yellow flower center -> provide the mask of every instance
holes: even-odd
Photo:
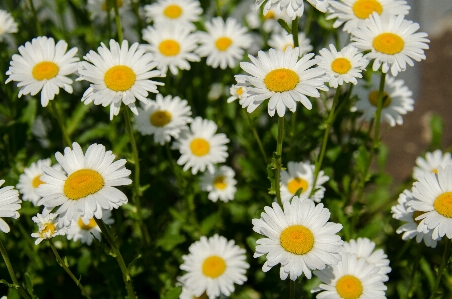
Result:
[[[37,188],[40,186],[38,185],[44,184],[44,182],[40,180],[41,175],[36,176],[32,181],[32,184],[33,188]]]
[[[216,40],[215,45],[216,46],[218,50],[222,51],[226,51],[231,45],[232,44],[232,40],[230,38],[226,37],[221,37]]]
[[[227,186],[227,185],[225,181],[225,176],[221,175],[219,176],[218,176],[214,179],[213,184],[216,189],[224,190]]]
[[[107,11],[107,1],[104,1],[102,5],[102,9],[103,11]],[[121,0],[117,0],[117,4],[118,8],[122,7],[123,3],[123,1]]]
[[[430,171],[436,174],[438,174],[438,169],[436,168],[434,169],[433,169]]]
[[[339,74],[346,74],[350,70],[352,66],[349,60],[345,58],[337,58],[332,62],[331,67],[333,71]]]
[[[435,200],[433,205],[436,211],[443,216],[448,218],[452,218],[452,192],[447,192],[438,196]]]
[[[290,226],[283,230],[280,236],[280,243],[283,248],[287,251],[294,254],[298,255],[302,255],[307,253],[311,251],[314,245],[314,237],[312,233],[309,229],[304,226],[300,225],[294,225]]]
[[[190,148],[192,152],[195,156],[203,156],[209,153],[210,149],[210,145],[209,142],[202,138],[196,138],[191,142],[190,147]]]
[[[39,81],[52,79],[53,78],[57,75],[59,71],[59,67],[53,62],[48,61],[44,61],[35,65],[32,71],[33,78]]]
[[[379,1],[375,0],[357,0],[353,6],[353,11],[356,16],[361,19],[367,19],[373,12],[377,12],[378,14],[382,14],[383,8]]]
[[[216,278],[219,276],[223,274],[226,269],[226,264],[223,258],[222,258],[218,256],[210,256],[204,260],[202,267],[203,274],[208,277],[212,278]]]
[[[296,87],[299,82],[299,78],[296,72],[289,69],[281,68],[270,71],[264,78],[264,83],[269,90],[275,92],[283,92],[287,91],[292,90]]]
[[[283,47],[283,51],[286,51],[287,49],[288,48],[292,48],[293,50],[294,46],[293,43],[289,43],[287,44]]]
[[[266,20],[275,18],[275,13],[273,11],[269,11],[264,17],[264,20]]]
[[[164,15],[169,18],[174,19],[179,18],[182,13],[183,10],[182,9],[179,5],[173,4],[172,5],[168,5],[164,10]]]
[[[107,87],[112,90],[117,91],[125,91],[130,89],[134,84],[136,80],[136,75],[133,70],[129,67],[124,65],[119,65],[113,67],[106,71],[104,77],[104,81]]]
[[[168,39],[169,40],[165,40],[160,43],[159,48],[160,53],[166,56],[176,56],[180,51],[180,46],[178,42],[176,40]]]
[[[309,183],[305,180],[301,178],[293,178],[287,185],[288,191],[292,194],[297,194],[295,193],[299,190],[298,189],[302,188],[302,192],[300,193],[304,193],[307,189],[309,187]]]
[[[94,194],[104,187],[104,180],[102,176],[96,171],[89,169],[82,169],[76,171],[69,176],[66,181],[64,185],[64,194],[71,200],[77,200],[85,197],[91,194]]]
[[[369,101],[373,106],[378,107],[378,96],[379,92],[380,91],[376,90],[371,92],[370,93],[368,97]],[[391,99],[388,93],[384,92],[383,95],[383,106],[381,107],[385,108],[388,107],[391,103]]]
[[[156,111],[150,115],[150,123],[155,127],[162,127],[166,125],[171,122],[172,117],[171,113],[167,111],[163,110],[158,110]]]
[[[48,232],[50,233],[49,236],[52,236],[55,230],[55,225],[52,223],[46,223],[44,227],[40,232],[40,236],[41,238],[45,238],[46,236],[44,235]]]
[[[357,299],[362,295],[363,291],[363,289],[362,284],[360,280],[354,276],[350,275],[345,275],[338,280],[336,284],[336,289],[340,297],[344,299]]]
[[[243,88],[241,87],[239,87],[236,92],[237,92],[237,95],[241,96],[243,93]]]
[[[419,225],[419,223],[423,220],[416,220],[416,218],[420,216],[426,212],[420,211],[414,211],[412,217],[415,222]]]
[[[84,230],[88,231],[92,229],[97,226],[97,224],[94,219],[95,218],[90,219],[89,223],[87,224],[84,223],[80,217],[79,216],[78,224],[81,229]]]
[[[404,41],[399,35],[392,33],[382,33],[375,37],[372,44],[376,51],[380,52],[384,54],[393,55],[398,53],[402,51],[404,47]]]

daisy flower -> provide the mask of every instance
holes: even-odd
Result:
[[[255,258],[267,254],[267,260],[261,269],[265,272],[280,263],[280,277],[283,281],[290,275],[290,280],[295,280],[304,273],[307,278],[311,279],[311,270],[318,269],[324,269],[326,265],[336,264],[340,259],[340,252],[343,242],[337,234],[342,228],[341,224],[329,222],[330,213],[328,209],[324,208],[322,203],[315,205],[312,200],[295,197],[290,201],[283,202],[284,211],[275,201],[271,207],[265,207],[260,219],[252,219],[253,230],[266,237],[257,241],[256,251],[254,255]]]
[[[200,185],[202,190],[209,192],[208,197],[211,201],[215,202],[219,199],[224,202],[227,202],[234,199],[234,197],[236,190],[235,186],[237,182],[234,178],[235,174],[234,170],[227,166],[222,166],[220,167],[215,167],[214,173],[204,172],[200,179]]]
[[[452,165],[449,165],[444,168],[440,166],[437,167],[437,173],[425,173],[423,178],[413,184],[413,197],[417,199],[417,201],[409,201],[408,205],[414,209],[423,213],[416,218],[416,220],[422,220],[419,224],[417,231],[426,233],[429,230],[433,230],[432,235],[433,240],[437,240],[446,235],[448,239],[452,239]]]
[[[181,131],[185,129],[192,120],[191,115],[191,109],[186,100],[182,100],[178,97],[173,97],[170,95],[164,97],[160,94],[157,94],[155,101],[151,100],[145,105],[143,109],[138,108],[139,114],[135,117],[137,130],[144,135],[154,135],[154,141],[162,145],[166,142],[170,142],[172,136],[175,139],[179,138]]]
[[[80,240],[83,244],[91,245],[93,238],[95,238],[100,241],[101,239],[101,231],[96,222],[94,218],[92,218],[86,222],[80,217],[77,221],[73,220],[68,228],[67,232],[67,236],[68,240],[72,240],[75,242]],[[114,223],[114,221],[111,217],[111,210],[103,210],[102,219],[105,224],[110,225]]]
[[[231,103],[236,100],[239,99],[239,104],[242,104],[243,99],[246,97],[246,93],[247,89],[246,86],[236,85],[232,85],[230,88],[230,92],[231,96],[227,99],[227,103]]]
[[[177,165],[184,165],[183,170],[185,171],[191,168],[192,174],[196,174],[199,171],[205,171],[206,167],[210,173],[214,173],[214,163],[223,163],[228,156],[226,144],[230,142],[224,133],[214,134],[217,130],[217,126],[213,121],[204,119],[197,116],[191,124],[189,133],[187,132],[177,140],[175,147],[179,149],[181,156],[177,161]]]
[[[198,38],[200,45],[196,50],[196,53],[203,57],[207,57],[206,64],[215,68],[220,67],[221,69],[234,68],[237,64],[237,62],[243,58],[244,50],[250,47],[252,42],[252,36],[246,33],[249,31],[246,28],[239,24],[237,20],[233,18],[228,18],[225,23],[221,17],[216,17],[211,20],[211,22],[207,21],[205,24],[207,32],[197,32]]]
[[[332,19],[336,19],[333,25],[334,28],[337,28],[343,24],[344,24],[343,30],[350,33],[355,29],[364,26],[364,20],[370,17],[374,12],[378,13],[381,17],[385,17],[389,15],[406,15],[409,13],[410,7],[405,0],[343,0],[341,1],[330,1],[330,7],[327,9],[329,14],[326,19],[328,20]]]
[[[323,283],[317,288],[312,291],[314,292],[321,291],[316,298],[321,299],[325,298],[334,299],[357,299],[359,298],[386,299],[385,293],[386,287],[383,283],[381,275],[378,274],[379,268],[372,264],[366,263],[365,259],[358,259],[356,255],[349,253],[342,253],[342,260],[336,264],[319,271],[314,271],[314,273]]]
[[[50,213],[46,215],[38,214],[31,219],[38,225],[38,233],[32,233],[30,237],[37,238],[34,245],[37,245],[45,239],[50,239],[56,236],[61,235],[66,235],[66,228],[59,228],[58,223],[58,215],[56,214]]]
[[[107,1],[109,0],[88,0],[87,7],[87,9],[90,13],[90,17],[93,21],[94,19],[99,20],[99,17],[103,22],[107,17]],[[115,0],[117,1],[118,11],[121,16],[128,10],[131,8],[130,5],[130,1],[128,0]],[[114,14],[112,3],[110,7],[109,6],[110,13]]]
[[[119,113],[122,102],[128,106],[134,114],[139,114],[135,104],[136,98],[144,103],[148,102],[147,97],[149,92],[157,93],[157,85],[164,85],[163,83],[150,80],[150,78],[161,76],[161,72],[157,70],[152,70],[159,64],[154,61],[151,53],[146,53],[144,48],[135,43],[129,48],[128,43],[125,39],[121,45],[111,38],[109,50],[103,42],[98,49],[98,53],[92,50],[83,57],[86,61],[80,62],[78,66],[80,76],[77,80],[85,80],[91,82],[90,86],[83,95],[82,102],[88,104],[94,101],[95,105],[110,106],[110,119]]]
[[[30,94],[33,96],[41,91],[41,104],[44,108],[48,105],[49,101],[54,99],[55,95],[59,94],[59,89],[62,88],[68,93],[72,93],[73,89],[71,85],[73,81],[66,76],[78,71],[76,62],[80,59],[74,56],[77,52],[78,48],[73,48],[66,53],[67,45],[66,41],[60,41],[55,45],[54,39],[42,36],[32,39],[31,43],[26,41],[25,46],[19,46],[20,55],[14,54],[10,63],[10,67],[6,73],[9,76],[5,83],[13,81],[19,82],[16,87],[20,87],[18,97]]]
[[[21,202],[22,202],[19,198],[19,192],[11,186],[7,186],[0,188],[0,190],[0,230],[7,234],[10,230],[10,226],[1,218],[10,217],[16,220],[21,215],[17,212],[21,207]],[[0,180],[0,187],[1,187],[6,180]]]
[[[162,24],[168,27],[172,27],[177,24],[192,31],[196,28],[193,23],[198,21],[203,11],[200,5],[200,2],[196,0],[159,0],[155,3],[144,6],[147,22],[154,21],[154,24]]]
[[[286,107],[293,112],[296,110],[296,101],[301,102],[308,110],[312,109],[312,104],[306,96],[317,97],[321,96],[318,89],[327,91],[328,89],[323,83],[324,70],[317,68],[312,68],[318,61],[314,59],[310,59],[315,55],[312,53],[308,54],[299,59],[299,52],[298,48],[293,49],[289,47],[285,52],[272,49],[269,50],[268,54],[262,51],[258,51],[258,59],[249,54],[250,62],[241,62],[240,65],[242,69],[251,75],[236,75],[235,77],[238,83],[247,85],[247,96],[242,105],[243,108],[247,107],[249,113],[253,112],[264,100],[269,99],[268,108],[268,112],[270,116],[274,116],[276,110],[278,112],[278,116],[283,117],[285,113]]]
[[[143,30],[143,39],[151,45],[148,48],[151,53],[153,53],[155,61],[159,62],[158,69],[165,75],[168,69],[168,67],[173,75],[178,75],[178,69],[184,70],[188,70],[191,68],[188,61],[200,61],[199,56],[192,52],[197,48],[196,34],[190,34],[190,30],[186,27],[178,25],[173,26],[158,26],[156,28],[149,26]]]
[[[4,10],[0,10],[0,41],[2,41],[4,37],[5,34],[12,33],[17,33],[18,31],[18,25],[14,20],[10,13]]]
[[[383,250],[381,249],[374,251],[376,244],[367,238],[359,238],[356,240],[353,239],[348,242],[344,242],[343,248],[345,252],[355,254],[358,259],[364,259],[368,264],[372,264],[380,268],[378,272],[382,277],[382,282],[388,281],[389,277],[388,278],[387,273],[391,272],[391,268],[389,266],[390,262]]]
[[[249,11],[246,15],[245,18],[249,28],[252,29],[257,29],[262,27],[263,30],[268,33],[275,32],[282,32],[285,30],[279,25],[278,21],[279,19],[283,20],[286,24],[291,24],[292,20],[291,17],[288,16],[286,11],[282,11],[282,12],[278,14],[275,8],[270,8],[268,12],[262,16],[260,10],[256,10],[255,4],[252,5]]]
[[[273,33],[267,44],[272,48],[276,50],[285,51],[289,47],[294,49],[293,35],[286,32],[280,33]],[[313,50],[310,39],[306,37],[305,33],[299,33],[298,37],[299,43],[298,50],[299,48],[299,55],[302,56],[308,53]]]
[[[429,247],[436,248],[437,244],[437,241],[432,239],[432,229],[425,233],[417,230],[419,224],[422,220],[417,220],[415,219],[425,212],[414,210],[410,207],[408,203],[412,201],[416,201],[412,194],[410,190],[404,190],[399,196],[398,201],[398,205],[391,207],[392,217],[405,223],[396,230],[396,233],[399,234],[403,233],[402,239],[405,240],[416,238],[417,243],[424,241],[425,245]]]
[[[313,186],[315,166],[308,162],[297,162],[289,161],[287,165],[287,171],[281,171],[281,197],[282,201],[289,201],[297,192],[301,188],[302,190],[299,196],[302,199],[307,199],[312,191]],[[325,187],[321,186],[330,178],[325,176],[323,171],[320,171],[318,177],[315,188],[316,190],[314,194],[309,198],[316,202],[320,202],[324,195]]]
[[[448,165],[452,164],[452,158],[449,152],[444,153],[440,150],[436,150],[433,152],[427,152],[425,155],[425,159],[421,157],[417,157],[416,161],[416,165],[414,168],[413,175],[414,179],[418,180],[423,177],[425,172],[432,172],[437,173],[437,167],[440,166],[444,168]]]
[[[210,299],[217,297],[221,294],[228,296],[234,291],[234,284],[243,284],[248,278],[245,276],[246,270],[250,267],[246,260],[245,250],[236,245],[234,241],[215,234],[213,237],[209,238],[202,236],[200,240],[192,244],[189,248],[189,254],[182,256],[184,262],[180,267],[180,269],[188,272],[181,277],[181,280],[185,286],[190,286],[195,296],[199,297],[205,292]]]
[[[297,17],[301,17],[304,12],[304,0],[256,0],[256,2],[259,7],[265,2],[263,12],[265,16],[269,12],[271,8],[276,8],[276,14],[281,14],[284,10],[293,21]],[[307,0],[310,4],[320,11],[325,13],[329,4],[329,0]]]
[[[60,226],[67,226],[73,221],[78,221],[80,216],[85,224],[87,223],[94,217],[101,220],[104,209],[111,210],[125,204],[128,200],[124,193],[115,188],[117,186],[128,185],[133,183],[128,177],[132,171],[125,168],[126,160],[122,159],[112,163],[116,156],[110,151],[106,151],[104,146],[100,144],[94,144],[90,145],[84,154],[79,144],[74,141],[72,148],[66,147],[64,151],[64,155],[59,152],[55,153],[55,157],[66,173],[54,169],[50,167],[43,166],[43,174],[40,179],[45,183],[36,188],[36,193],[43,198],[38,201],[38,205],[43,205],[48,209],[59,207],[56,212],[59,216],[59,222]]]
[[[364,56],[370,60],[374,59],[373,66],[374,72],[382,67],[382,72],[387,73],[390,68],[392,76],[397,76],[398,73],[406,70],[406,64],[413,66],[414,64],[412,60],[419,61],[425,59],[424,49],[429,49],[428,43],[427,34],[422,32],[416,32],[419,28],[419,24],[404,19],[404,15],[393,16],[393,15],[381,17],[375,11],[369,18],[364,21],[364,25],[355,29],[351,32],[353,44],[363,52],[371,51]]]
[[[385,82],[384,92],[383,96],[387,96],[383,104],[381,115],[381,122],[386,121],[390,126],[401,125],[403,124],[403,120],[402,115],[406,114],[414,109],[414,101],[411,97],[412,93],[404,84],[404,80],[396,80],[393,77],[387,76]],[[352,111],[356,111],[358,110],[363,112],[362,119],[369,121],[375,117],[375,113],[378,105],[378,96],[379,92],[377,75],[372,77],[372,89],[370,90],[364,87],[363,84],[358,84],[356,89],[354,89],[359,99],[353,108],[352,106]]]
[[[325,48],[319,51],[320,55],[316,56],[319,68],[324,69],[326,73],[324,81],[329,82],[330,87],[336,88],[344,83],[350,83],[357,84],[357,78],[362,78],[361,72],[365,69],[368,64],[367,59],[363,58],[363,54],[360,53],[356,47],[349,45],[338,52],[333,44],[329,44],[330,50]]]

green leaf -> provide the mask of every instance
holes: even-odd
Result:
[[[287,31],[286,32],[289,34],[292,34],[292,31],[290,27],[284,20],[280,19],[278,19],[278,22],[283,29]]]
[[[431,138],[430,148],[433,149],[437,148],[441,148],[442,144],[442,138],[444,126],[444,122],[440,115],[435,114],[433,115],[432,115],[430,120]]]
[[[182,286],[178,286],[174,288],[173,288],[166,293],[162,298],[163,299],[178,299],[180,295],[182,292]]]
[[[201,224],[200,231],[202,235],[208,235],[210,232],[215,226],[218,223],[220,215],[219,212],[217,212],[212,214],[203,220]]]
[[[25,284],[27,292],[33,297],[34,297],[34,293],[33,286],[31,279],[28,273],[26,272],[24,275],[25,280]]]
[[[67,133],[70,135],[78,128],[80,123],[84,118],[89,109],[90,106],[80,103],[82,104],[78,104],[76,108],[71,114],[72,115],[67,124]]]

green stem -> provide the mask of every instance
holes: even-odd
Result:
[[[309,9],[305,25],[304,32],[307,37],[312,23],[313,18],[314,10],[315,9]]]
[[[268,162],[268,160],[260,138],[253,123],[249,114],[250,113],[245,112],[246,115],[250,125],[251,130],[257,142],[261,153],[264,159],[266,165]]]
[[[142,41],[142,35],[143,23],[139,14],[139,1],[134,1],[132,0],[132,8],[137,20],[137,31],[139,38],[140,36],[140,41]]]
[[[408,290],[405,296],[405,299],[411,297],[413,292],[414,286],[415,288],[415,283],[414,283],[416,275],[417,268],[419,264],[421,257],[422,259],[421,252],[421,246],[419,246],[420,244],[417,245],[416,253],[416,257],[414,260],[413,266],[411,274],[410,282],[408,288]]]
[[[318,177],[323,161],[326,150],[326,146],[328,141],[329,133],[334,120],[335,114],[335,109],[337,105],[340,93],[341,93],[341,86],[339,85],[336,90],[336,92],[333,100],[333,104],[328,117],[326,124],[326,126],[321,149],[319,157],[315,164],[314,178],[311,192],[309,196],[310,197],[315,193],[316,189],[315,187],[318,179]]]
[[[5,248],[3,244],[0,239],[0,252],[6,265],[11,278],[13,282],[14,286],[19,292],[23,298],[27,299],[31,299],[30,298],[23,288],[21,284],[18,281],[16,276],[12,265],[10,261]]]
[[[221,5],[220,0],[216,0],[215,3],[216,1],[217,12],[218,16],[220,16],[221,18],[222,14],[221,9]]]
[[[51,100],[50,103],[52,111],[55,117],[56,118],[62,132],[64,142],[65,142],[67,146],[71,147],[72,143],[70,138],[67,132],[65,124],[62,117],[57,103],[56,100]]]
[[[98,219],[94,218],[97,224],[101,230],[103,235],[107,240],[112,250],[121,270],[128,295],[128,299],[136,299],[136,296],[133,290],[132,279],[130,275],[129,271],[125,264],[121,254],[117,246],[115,241],[108,228],[105,224],[102,219]]]
[[[43,36],[43,33],[42,28],[37,15],[37,12],[34,6],[33,0],[28,0],[30,7],[31,10],[34,18],[35,19],[35,23],[38,36]]]
[[[281,195],[280,190],[280,176],[282,165],[282,161],[281,157],[282,153],[282,148],[284,129],[284,117],[278,117],[278,132],[277,143],[276,154],[276,158],[275,165],[276,163],[275,174],[275,185],[276,195],[278,202],[282,205]]]
[[[123,35],[121,21],[118,8],[118,1],[116,0],[111,0],[109,1],[113,2],[113,7],[115,15],[115,21],[117,30],[118,38],[119,43],[121,44],[124,38],[123,39]]]
[[[51,239],[48,239],[48,241],[53,252],[54,253],[58,263],[66,272],[80,289],[83,296],[89,299],[91,299],[91,298],[83,286],[80,282],[74,275],[71,271],[67,266],[60,256]]]
[[[290,279],[289,282],[290,280],[290,299],[295,299],[296,297],[295,291],[296,287],[294,286],[296,286],[295,281],[294,281]]]
[[[444,251],[441,262],[440,267],[438,270],[437,278],[436,279],[434,288],[431,295],[430,299],[432,299],[434,298],[439,286],[441,279],[443,273],[449,259],[449,255],[452,241],[446,238],[446,242]]]
[[[299,47],[299,35],[298,31],[299,17],[295,17],[297,18],[292,21],[292,27],[291,29],[293,37],[294,47]]]

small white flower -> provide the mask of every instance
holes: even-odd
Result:
[[[293,21],[297,17],[301,17],[304,12],[304,0],[256,0],[256,2],[259,7],[265,2],[263,12],[265,16],[272,8],[276,10],[276,14],[280,14],[286,12],[288,16],[292,18]],[[307,0],[310,4],[320,11],[325,13],[329,5],[329,0]]]
[[[236,187],[235,186],[237,182],[234,178],[235,174],[234,170],[227,166],[223,166],[219,167],[215,167],[214,173],[204,172],[200,179],[201,190],[209,192],[208,197],[211,201],[215,202],[219,199],[222,201],[227,202],[234,199],[234,195],[236,191]]]
[[[67,236],[68,240],[72,240],[75,242],[80,240],[80,242],[88,245],[91,245],[94,237],[98,240],[101,240],[101,231],[94,218],[92,218],[86,222],[80,217],[77,221],[72,220],[70,225],[67,231]],[[114,223],[114,221],[111,217],[111,210],[103,210],[102,216],[102,220],[105,224],[110,225]]]
[[[155,24],[171,27],[176,25],[180,25],[189,30],[192,31],[196,28],[193,23],[198,21],[203,11],[198,0],[160,0],[150,5],[145,5],[144,8],[148,23],[153,20]]]
[[[88,0],[87,7],[87,9],[90,13],[90,18],[93,20],[98,20],[105,21],[107,17],[107,1],[109,0]],[[126,11],[130,10],[130,1],[128,0],[115,0],[117,1],[118,11],[121,17],[122,16],[123,16]],[[112,17],[113,16],[114,16],[113,6],[111,3],[109,9]]]
[[[32,233],[30,237],[37,238],[34,245],[37,245],[45,239],[50,239],[56,236],[61,235],[66,235],[66,228],[59,228],[58,223],[58,215],[56,214],[50,213],[46,215],[38,214],[31,219],[38,225],[38,233]]]
[[[232,85],[230,88],[230,92],[231,96],[227,99],[227,103],[231,103],[236,100],[239,99],[239,104],[241,105],[244,98],[245,98],[247,89],[246,90],[246,86],[236,85]]]
[[[7,186],[0,188],[0,229],[0,230],[7,234],[10,230],[10,226],[1,218],[8,217],[15,219],[19,218],[20,214],[16,211],[21,208],[21,202],[22,202],[19,198],[19,192],[11,186]],[[6,180],[0,180],[0,187],[1,187]]]
[[[414,179],[418,180],[423,177],[425,172],[432,172],[437,173],[437,167],[440,166],[444,168],[448,165],[452,164],[452,158],[449,152],[444,153],[440,150],[436,150],[433,152],[427,152],[425,155],[425,159],[421,157],[417,157],[416,162],[416,166],[414,167],[413,176]]]
[[[268,33],[275,32],[283,32],[284,30],[277,21],[281,18],[286,24],[291,24],[292,20],[291,17],[288,16],[286,11],[282,11],[279,15],[275,8],[270,8],[268,12],[262,16],[260,10],[255,8],[257,7],[253,3],[245,17],[247,24],[250,29],[257,29],[262,27],[263,30]]]
[[[267,44],[272,48],[276,50],[284,51],[288,48],[294,48],[293,35],[286,32],[279,33],[273,33]],[[298,37],[299,47],[298,45],[299,52],[299,56],[302,56],[312,51],[313,49],[310,39],[306,37],[305,33],[299,33]]]
[[[12,33],[17,33],[18,31],[18,25],[14,20],[10,13],[4,10],[0,10],[0,41],[2,41],[4,37],[5,34]]]

